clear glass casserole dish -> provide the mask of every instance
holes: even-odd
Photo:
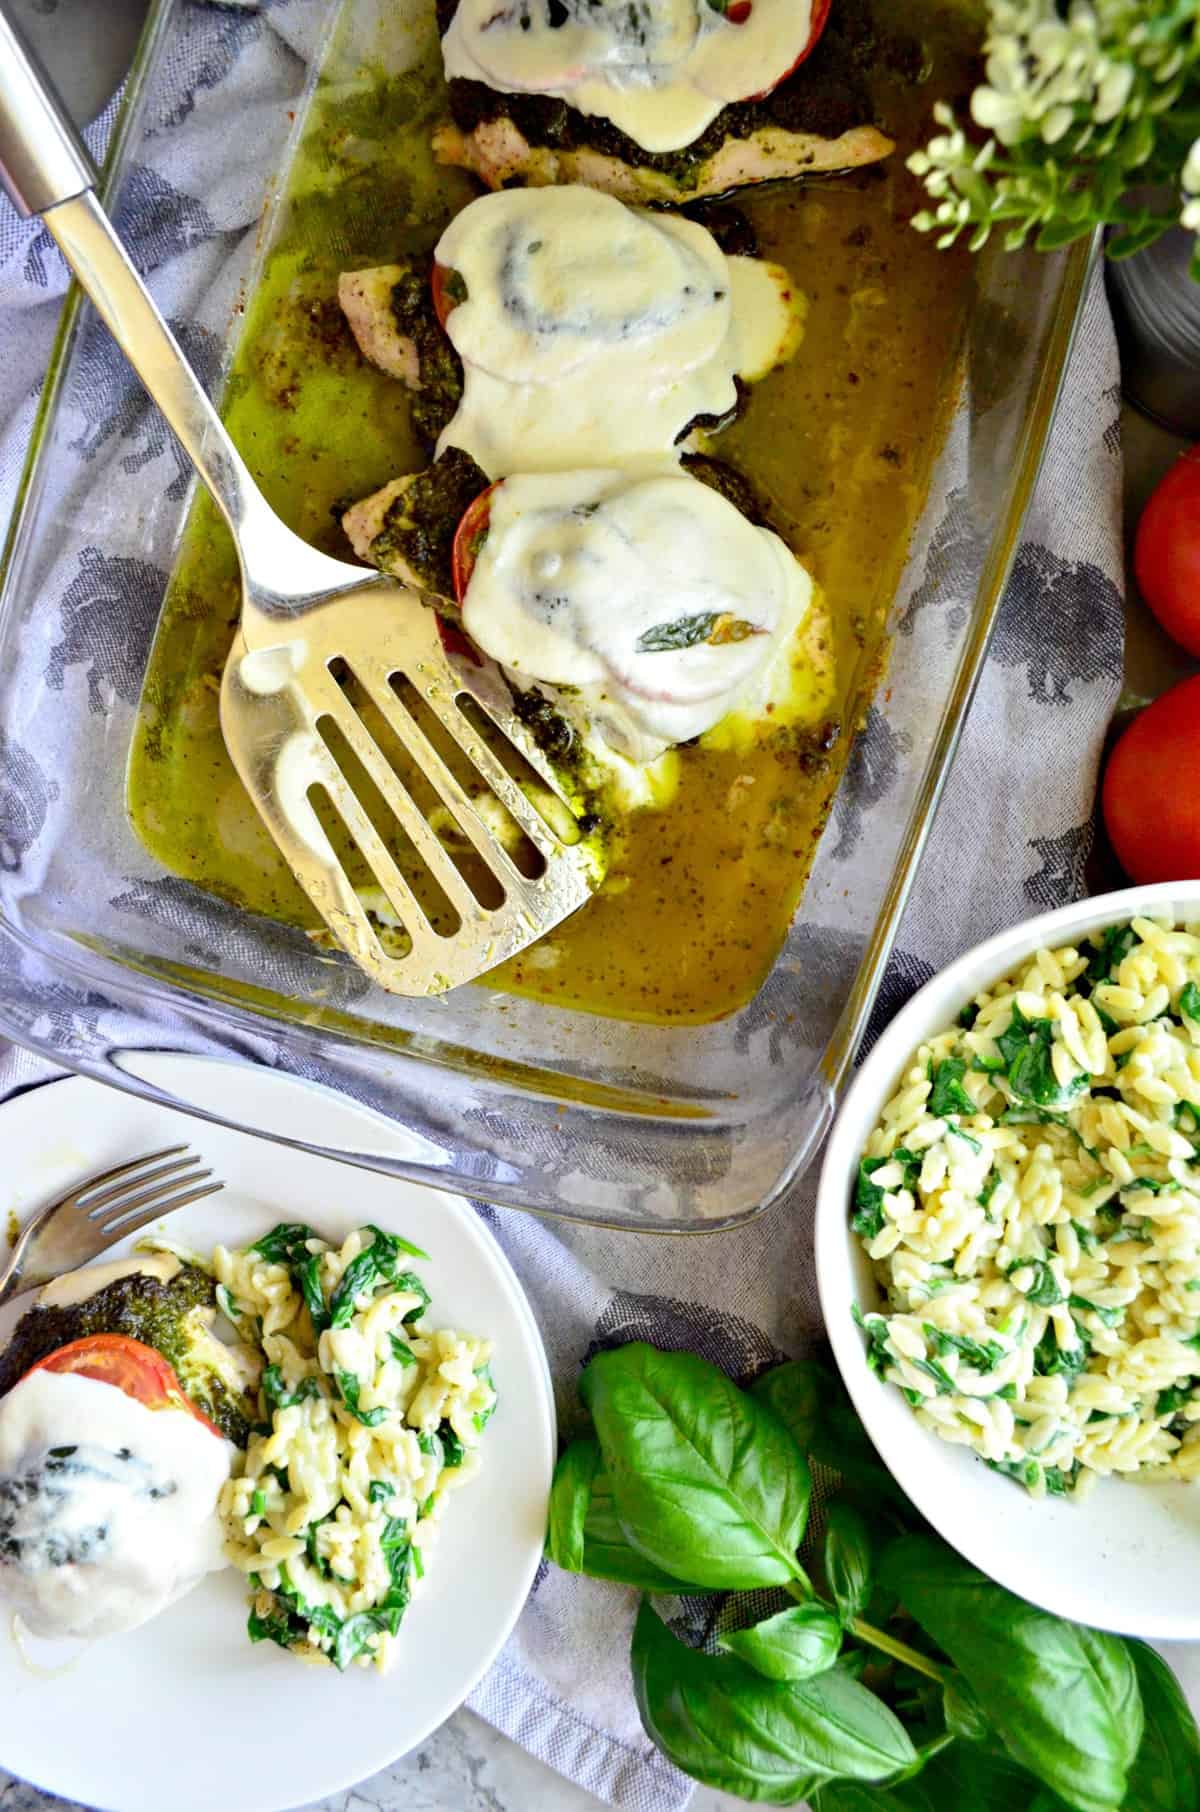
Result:
[[[979,259],[958,376],[961,398],[894,600],[887,684],[855,701],[876,747],[891,748],[896,770],[886,790],[871,783],[869,759],[850,760],[789,936],[761,990],[743,1010],[707,1025],[659,1025],[605,1018],[472,985],[435,1000],[390,998],[294,928],[238,910],[158,867],[132,832],[123,797],[130,734],[190,490],[167,439],[88,308],[71,298],[64,315],[3,567],[0,620],[0,1031],[76,1070],[184,1107],[195,1104],[142,1078],[133,1055],[146,1049],[264,1063],[326,1083],[383,1113],[395,1127],[394,1147],[336,1153],[414,1178],[553,1214],[649,1231],[706,1231],[738,1224],[775,1203],[815,1152],[866,1022],[980,667],[1042,454],[1083,292],[1088,249],[1051,257],[989,251]],[[270,23],[302,47],[324,13],[304,104],[265,106],[252,123],[258,149],[271,133],[259,269],[279,212],[268,206],[302,134],[305,105],[353,97],[373,68],[397,72],[431,18],[425,0],[346,0],[327,12],[303,0],[275,0]],[[199,14],[188,0],[158,0],[133,72],[106,173],[108,206],[131,227],[172,187],[170,120],[181,67],[196,67]],[[224,287],[228,332],[191,324],[183,343],[216,381],[233,345],[252,271],[234,267]],[[167,209],[178,255],[151,272],[150,285],[168,315],[187,285],[188,206]],[[950,493],[984,535],[950,559],[929,556]],[[966,610],[905,612],[916,588],[970,602]]]

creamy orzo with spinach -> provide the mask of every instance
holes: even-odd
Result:
[[[422,1575],[446,1494],[469,1480],[477,1466],[476,1447],[496,1404],[488,1341],[451,1329],[428,1329],[422,1323],[430,1298],[411,1261],[427,1257],[417,1247],[372,1225],[356,1231],[336,1250],[303,1224],[281,1224],[246,1250],[214,1249],[219,1304],[245,1343],[261,1353],[260,1426],[252,1435],[243,1462],[219,1499],[228,1556],[248,1577],[253,1596],[248,1628],[252,1640],[271,1640],[307,1659],[386,1666],[410,1596]]]
[[[1102,1473],[1190,1479],[1200,1473],[1200,926],[1139,917],[1070,947],[1041,951],[966,1007],[958,1022],[920,1046],[869,1139],[858,1174],[852,1222],[874,1264],[885,1305],[881,1312],[857,1313],[872,1367],[903,1390],[920,1421],[947,1441],[963,1444],[1037,1495],[1088,1489]]]

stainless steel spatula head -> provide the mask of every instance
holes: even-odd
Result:
[[[428,994],[461,984],[528,946],[584,903],[594,886],[595,863],[554,774],[513,711],[508,688],[495,668],[447,653],[436,618],[414,592],[394,581],[380,581],[307,610],[300,635],[280,643],[259,611],[247,611],[224,672],[220,718],[229,753],[274,840],[335,939],[381,985],[398,993]]]
[[[593,856],[548,765],[517,718],[501,675],[489,666],[446,654],[435,617],[407,588],[319,554],[290,532],[265,502],[92,192],[95,170],[34,57],[0,9],[0,177],[21,212],[40,214],[94,305],[180,441],[231,528],[242,568],[243,620],[222,684],[220,722],[238,773],[271,834],[334,939],[383,987],[406,994],[438,993],[475,977],[544,936],[585,901],[596,879]]]

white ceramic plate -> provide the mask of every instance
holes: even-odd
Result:
[[[865,1427],[897,1481],[930,1523],[971,1562],[1019,1595],[1069,1618],[1151,1639],[1200,1639],[1200,1484],[1145,1484],[1103,1479],[1086,1500],[1035,1500],[965,1450],[945,1443],[919,1425],[899,1390],[871,1373],[850,1306],[876,1307],[880,1301],[870,1262],[849,1225],[851,1194],[863,1146],[907,1061],[925,1038],[951,1024],[965,1003],[1038,948],[1073,942],[1092,930],[1155,910],[1200,919],[1200,881],[1123,890],[1031,919],[969,952],[927,983],[888,1027],[857,1074],[831,1134],[820,1179],[816,1223],[816,1257],[822,1311],[838,1365]]]
[[[555,1443],[554,1406],[546,1363],[533,1315],[503,1254],[468,1205],[457,1198],[288,1149],[165,1110],[84,1080],[70,1079],[20,1096],[0,1109],[0,1211],[25,1215],[74,1180],[135,1155],[186,1139],[228,1184],[224,1192],[170,1217],[169,1232],[199,1248],[254,1239],[279,1219],[304,1220],[334,1242],[365,1221],[405,1235],[429,1252],[430,1325],[455,1324],[492,1338],[499,1405],[485,1438],[480,1475],[448,1504],[423,1586],[405,1617],[394,1667],[387,1675],[304,1666],[270,1644],[248,1643],[244,1582],[231,1570],[214,1576],[144,1629],[86,1646],[66,1669],[48,1677],[32,1671],[0,1619],[0,1765],[50,1791],[113,1812],[273,1812],[318,1800],[377,1771],[426,1737],[470,1692],[506,1639],[527,1596],[541,1554]],[[250,1120],[260,1108],[276,1132],[351,1143],[361,1111],[311,1087],[258,1071],[241,1070],[241,1109]],[[16,1318],[11,1307],[0,1318],[0,1338]]]

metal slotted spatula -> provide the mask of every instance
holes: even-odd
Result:
[[[393,992],[424,996],[461,984],[533,943],[584,903],[594,884],[593,859],[551,769],[512,709],[508,688],[495,668],[445,651],[436,617],[408,587],[314,551],[289,530],[268,507],[93,193],[97,174],[46,77],[0,5],[0,176],[21,213],[40,214],[88,296],[173,430],[227,521],[238,549],[242,580],[242,621],[224,673],[220,705],[222,731],[237,772],[274,840],[334,938],[373,979]]]

